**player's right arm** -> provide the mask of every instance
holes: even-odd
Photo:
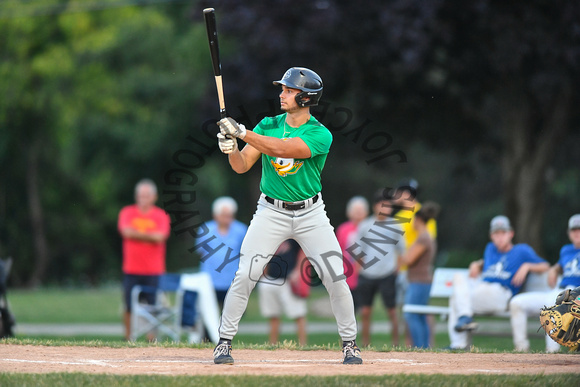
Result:
[[[236,147],[232,152],[228,154],[228,160],[233,170],[239,174],[247,172],[257,161],[260,157],[262,153],[255,148],[251,144],[247,144],[241,151]]]
[[[484,261],[483,259],[479,259],[481,260],[473,261],[469,266],[469,277],[474,278],[476,278],[482,273]]]
[[[240,151],[238,147],[236,138],[231,136],[226,136],[221,133],[217,134],[219,148],[221,152],[228,155],[228,160],[233,170],[239,174],[247,172],[257,161],[260,157],[262,153],[250,144],[248,144]]]
[[[563,273],[561,265],[557,263],[551,267],[548,272],[548,284],[551,288],[555,288],[557,284],[558,276]]]

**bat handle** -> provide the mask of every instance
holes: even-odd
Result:
[[[226,109],[224,108],[222,109],[220,109],[220,118],[223,119],[227,117]],[[224,136],[229,139],[233,137],[232,136],[228,134]]]

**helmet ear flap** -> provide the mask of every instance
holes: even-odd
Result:
[[[301,107],[314,106],[318,105],[318,102],[322,94],[322,90],[316,92],[304,91],[303,91],[299,93],[295,96],[296,103]]]
[[[295,99],[298,105],[298,106],[303,107],[307,106],[308,101],[311,99],[307,98],[307,92],[304,92],[304,91],[297,94],[296,93]]]

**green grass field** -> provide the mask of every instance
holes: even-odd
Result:
[[[278,387],[304,385],[333,386],[355,386],[359,385],[384,386],[397,385],[456,386],[473,385],[522,386],[551,385],[564,383],[575,385],[578,376],[570,375],[544,376],[476,375],[472,376],[414,375],[395,375],[355,377],[313,377],[202,376],[196,377],[91,375],[78,373],[58,373],[41,375],[0,373],[0,386],[75,386],[79,385],[96,386],[157,386],[161,385],[184,386],[226,386],[274,385]],[[11,290],[7,296],[18,323],[35,324],[47,323],[56,324],[91,323],[119,323],[122,310],[120,288],[109,287],[98,289],[44,289],[33,291]],[[36,336],[19,335],[7,342],[17,344],[42,345],[74,345],[124,347],[157,345],[168,346],[190,346],[189,344],[167,342],[151,344],[145,342],[127,343],[119,336],[106,336],[90,335],[61,337],[52,335]],[[474,344],[478,352],[492,352],[513,351],[511,336],[508,332],[500,336],[474,335]],[[236,348],[274,349],[278,347],[267,344],[268,336],[266,332],[258,335],[238,334],[233,343]],[[340,344],[337,333],[308,334],[309,345],[301,349],[306,350],[326,348],[338,350]],[[390,334],[374,334],[371,349],[381,351],[408,351],[408,348],[393,348]],[[254,291],[242,322],[266,322],[260,315],[256,295]],[[297,348],[294,335],[282,335],[280,347]],[[532,351],[543,351],[544,341],[539,335],[531,337]],[[448,339],[446,333],[440,333],[435,336],[436,349],[448,345]],[[378,303],[373,319],[377,322],[388,320],[383,309]],[[334,321],[333,317],[309,315],[309,321]],[[312,295],[311,303],[326,294],[322,291],[315,290]],[[195,347],[213,347],[209,342]]]
[[[10,290],[8,296],[9,303],[18,323],[114,323],[119,322],[122,311],[122,300],[119,286],[94,289],[79,289],[51,288],[36,290]]]
[[[67,386],[116,387],[132,386],[149,387],[170,386],[174,387],[189,386],[193,387],[222,386],[264,386],[285,387],[308,386],[326,387],[339,386],[430,386],[434,387],[477,386],[511,386],[540,387],[560,385],[577,385],[578,376],[573,374],[520,376],[507,375],[503,376],[477,375],[470,376],[458,375],[410,375],[358,376],[337,376],[333,377],[293,376],[280,377],[262,376],[202,376],[196,377],[143,375],[131,376],[95,375],[76,373],[55,373],[46,375],[30,374],[0,374],[0,383],[3,387],[22,386],[49,387]]]

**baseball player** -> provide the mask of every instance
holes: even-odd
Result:
[[[448,322],[448,330],[451,343],[449,349],[464,349],[468,346],[467,339],[467,331],[476,329],[477,325],[472,319],[473,313],[492,313],[507,310],[510,298],[519,292],[529,272],[541,273],[549,270],[549,264],[537,255],[529,245],[521,243],[514,245],[512,241],[514,234],[513,230],[507,217],[500,215],[492,219],[490,225],[490,236],[491,242],[486,245],[483,259],[471,263],[469,269],[469,279],[464,275],[456,275],[453,280],[453,291],[450,301],[450,314]]]
[[[542,292],[529,292],[516,295],[510,302],[511,325],[515,349],[519,351],[528,351],[530,345],[527,336],[527,318],[530,316],[536,316],[542,307],[553,304],[554,300],[561,291],[567,289],[573,289],[580,286],[580,214],[576,214],[569,219],[568,226],[568,235],[571,243],[562,247],[560,251],[560,257],[557,263],[551,267],[548,273],[548,282],[551,287],[555,287],[554,291]],[[546,352],[558,352],[561,346],[546,334]],[[556,286],[559,275],[562,275],[558,288]]]
[[[251,131],[229,117],[219,121],[218,143],[221,151],[227,155],[232,169],[238,173],[246,173],[260,158],[262,162],[261,193],[256,211],[242,244],[239,268],[225,299],[219,332],[220,340],[214,351],[214,362],[218,364],[233,364],[231,353],[231,340],[237,332],[239,322],[246,308],[250,294],[279,245],[287,239],[294,239],[299,243],[329,293],[332,307],[343,343],[343,364],[362,364],[361,352],[356,344],[357,329],[352,296],[345,280],[341,250],[325,211],[321,193],[321,174],[332,140],[331,132],[310,114],[310,106],[317,105],[323,90],[322,80],[315,72],[306,68],[294,67],[286,71],[282,79],[272,83],[281,86],[280,101],[281,109],[284,113],[274,117],[266,117]],[[242,150],[238,150],[237,139],[243,140],[246,144]]]

